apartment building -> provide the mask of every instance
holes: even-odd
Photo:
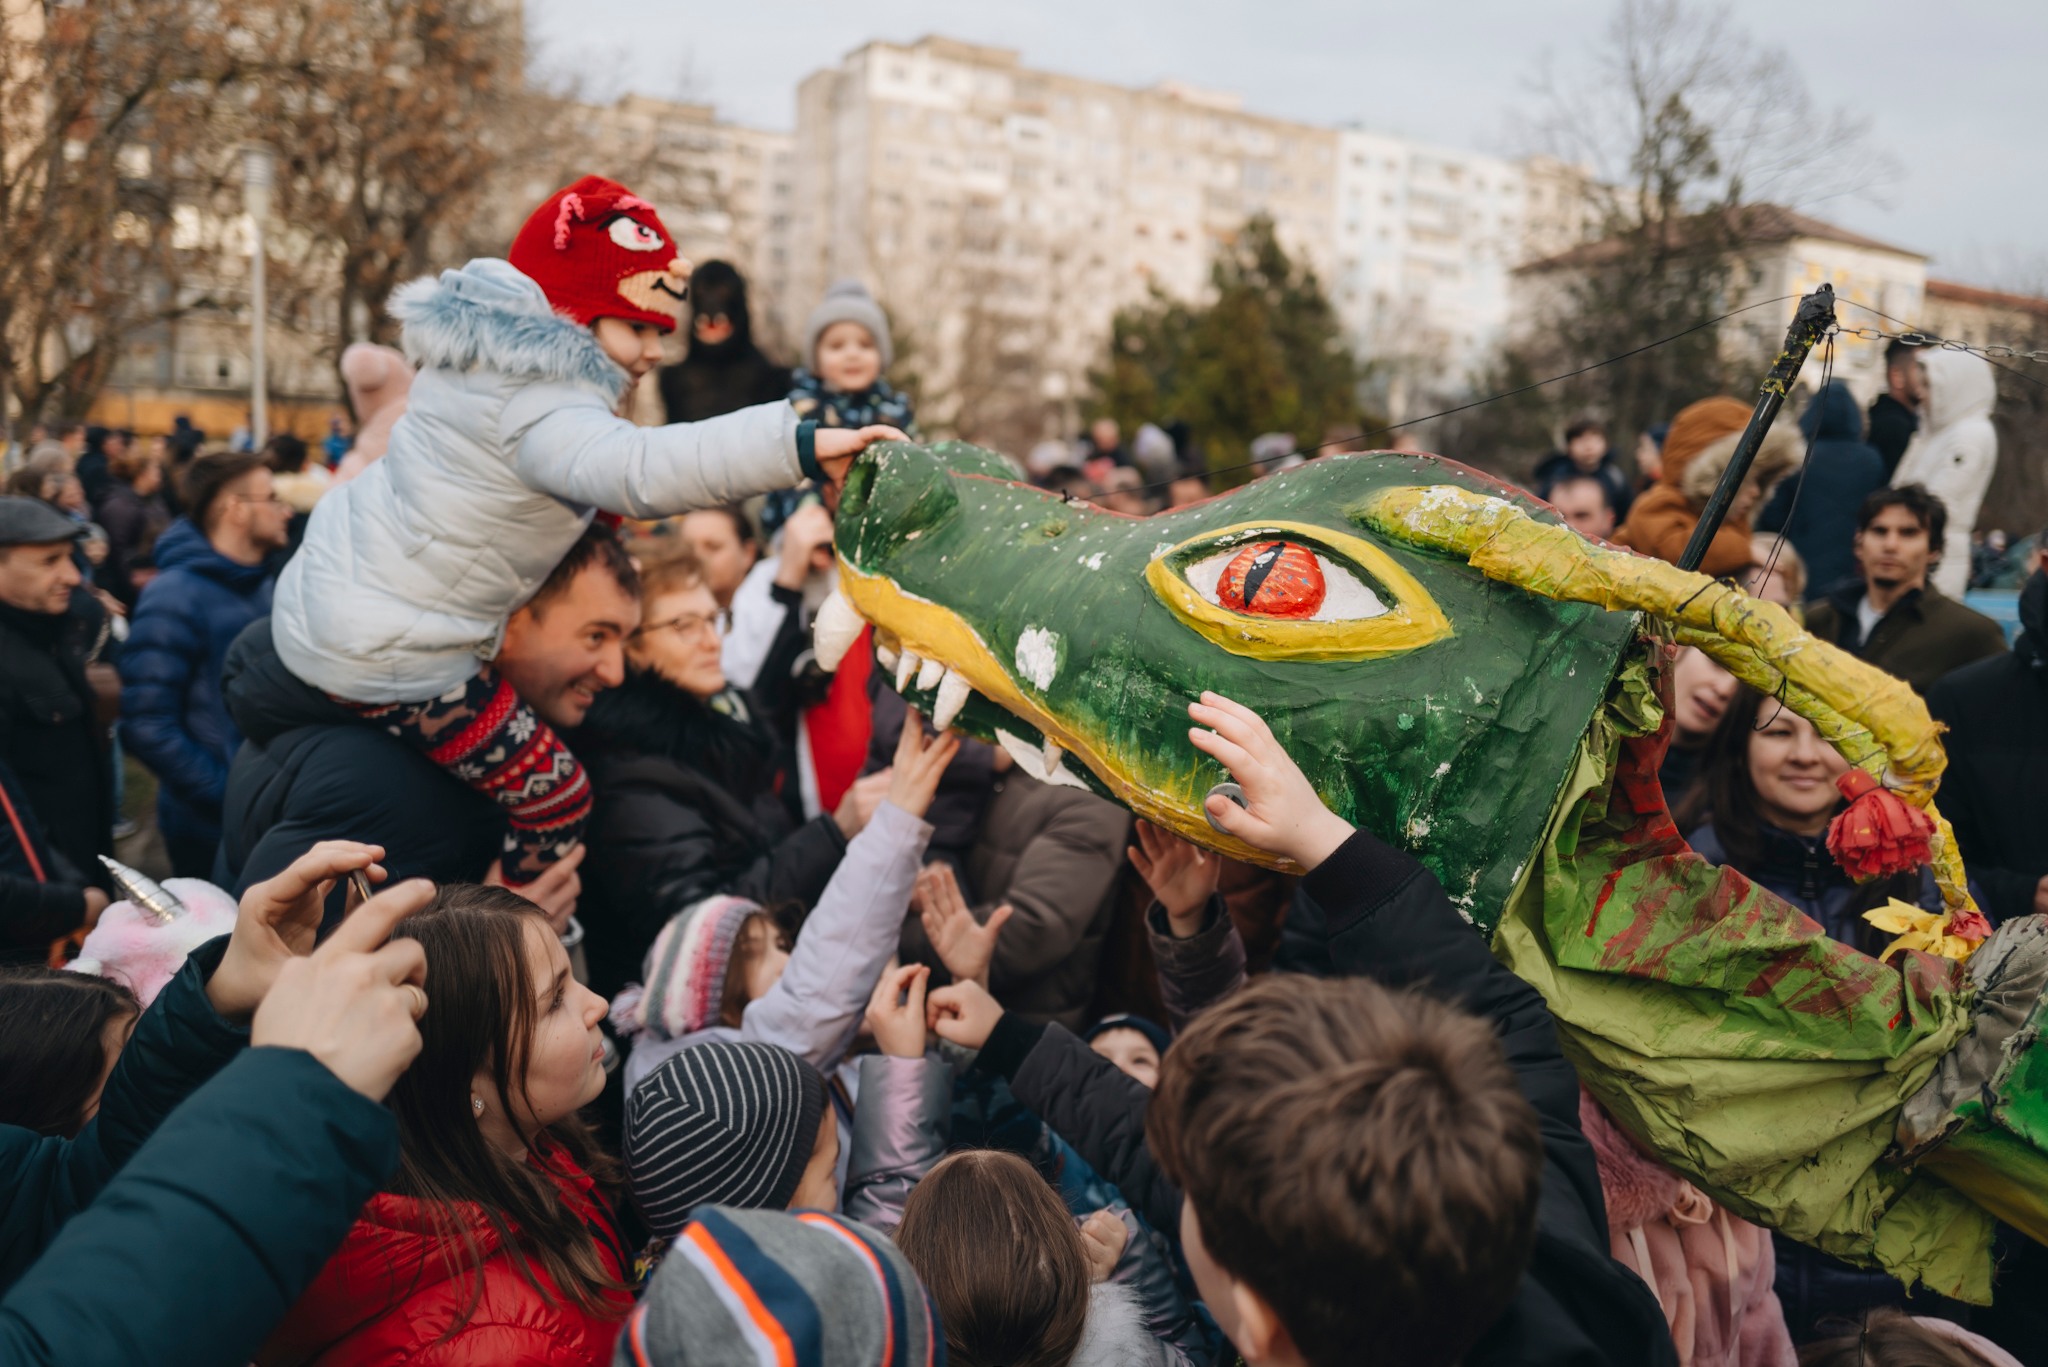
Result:
[[[1157,289],[1184,298],[1201,294],[1216,247],[1255,213],[1271,214],[1286,245],[1327,273],[1334,259],[1332,202],[1337,171],[1337,133],[1246,112],[1236,98],[1174,83],[1138,90],[1025,68],[1014,51],[930,37],[909,45],[872,42],[801,84],[794,169],[802,192],[793,208],[784,321],[794,335],[810,305],[834,278],[863,278],[891,310],[921,385],[927,422],[963,428],[1016,449],[1044,435],[1073,430],[1080,399],[1115,310]]]

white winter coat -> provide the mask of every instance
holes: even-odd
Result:
[[[636,518],[660,517],[737,500],[799,483],[796,415],[787,403],[764,404],[704,422],[643,429],[614,414],[628,379],[587,328],[555,314],[537,284],[503,260],[481,259],[398,290],[392,302],[408,357],[421,368],[384,458],[322,499],[276,588],[272,625],[279,657],[299,678],[338,697],[369,704],[429,700],[461,685],[497,652],[507,617],[532,596],[600,509]]]
[[[1960,602],[1966,591],[1971,558],[1970,537],[1997,464],[1997,437],[1990,417],[1996,398],[1995,374],[1987,361],[1967,353],[1934,349],[1919,356],[1928,377],[1919,426],[1892,479],[1893,487],[1918,482],[1943,501],[1947,515],[1944,556],[1930,574],[1930,580],[1943,594]]]

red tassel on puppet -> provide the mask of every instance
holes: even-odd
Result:
[[[1931,857],[1932,820],[1924,811],[1904,801],[1863,770],[1852,768],[1837,780],[1837,788],[1851,805],[1829,825],[1827,845],[1836,862],[1855,879],[1865,880],[1913,871],[1925,865]]]

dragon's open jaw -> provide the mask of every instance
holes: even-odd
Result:
[[[815,651],[821,666],[835,670],[866,627],[873,626],[876,660],[899,693],[941,728],[953,727],[1001,746],[1023,772],[1042,782],[1090,790],[1128,805],[1141,816],[1252,860],[1284,867],[1283,861],[1235,842],[1207,825],[1197,793],[1192,798],[1153,786],[1156,781],[1120,762],[1100,741],[1034,698],[1052,685],[1060,665],[1059,639],[1049,628],[1022,634],[1009,665],[1000,660],[980,633],[952,609],[906,591],[884,574],[863,572],[841,561],[840,586],[819,610],[814,630]]]

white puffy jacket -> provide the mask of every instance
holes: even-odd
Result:
[[[371,704],[432,699],[460,685],[496,654],[507,617],[534,593],[600,509],[634,517],[662,517],[791,486],[802,478],[796,443],[798,418],[787,403],[765,404],[704,422],[643,429],[614,414],[628,379],[588,329],[555,314],[537,284],[503,260],[483,259],[401,288],[392,302],[408,357],[421,368],[384,458],[322,499],[276,587],[272,627],[280,659],[301,679],[338,697]]]
[[[1966,591],[1971,560],[1970,537],[1997,464],[1997,436],[1990,417],[1996,398],[1996,377],[1989,362],[1967,353],[1937,349],[1920,354],[1928,377],[1919,426],[1892,479],[1894,487],[1918,482],[1943,501],[1947,516],[1944,555],[1929,575],[1931,582],[1945,595],[1960,602]]]

